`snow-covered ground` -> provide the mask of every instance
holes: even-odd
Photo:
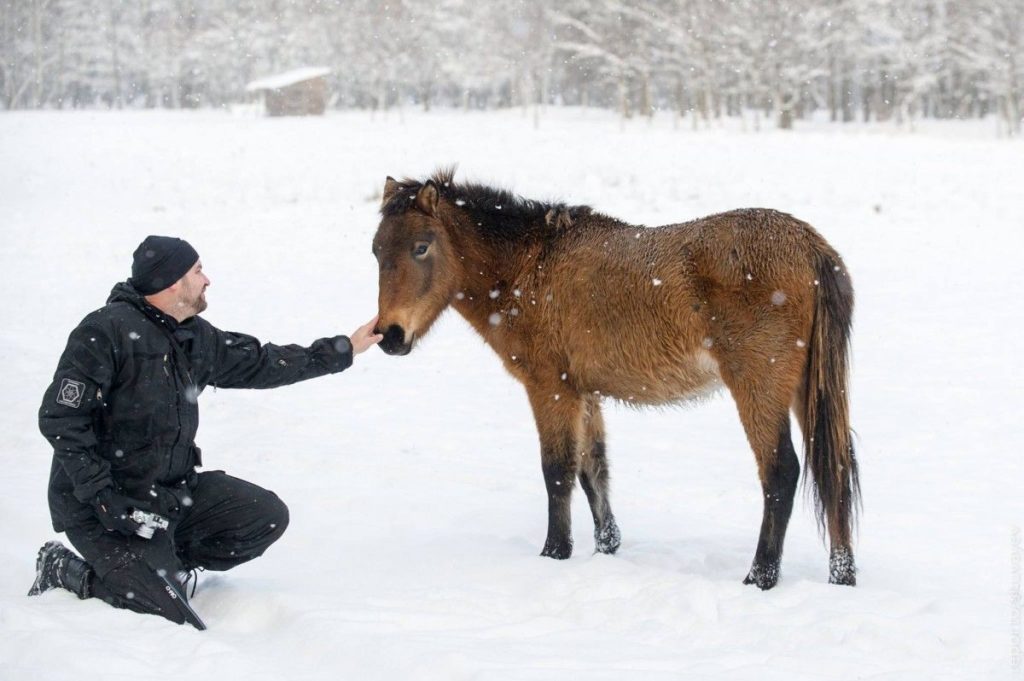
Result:
[[[0,434],[0,679],[11,679],[383,679],[531,680],[540,679],[1020,679],[1020,603],[1024,468],[1020,446],[1024,144],[995,138],[988,124],[923,125],[912,135],[889,128],[807,127],[796,133],[674,126],[669,117],[625,124],[602,112],[548,111],[537,128],[521,113],[340,114],[284,121],[216,112],[33,113],[0,114]],[[205,573],[193,602],[210,627],[206,633],[55,592],[28,599],[36,549],[52,535],[44,498],[51,453],[36,428],[36,410],[70,329],[128,274],[132,250],[147,233],[180,234],[196,246],[213,281],[206,316],[213,324],[283,343],[350,331],[376,312],[376,266],[369,250],[384,176],[422,176],[451,161],[461,164],[457,178],[502,184],[527,197],[582,203],[638,223],[664,224],[736,207],[769,205],[815,224],[846,258],[857,289],[852,390],[865,504],[857,546],[858,588],[827,585],[827,560],[806,499],[797,501],[778,587],[766,593],[742,585],[757,539],[762,504],[754,464],[728,395],[686,409],[638,412],[607,404],[613,503],[624,537],[618,556],[592,555],[591,521],[581,492],[574,499],[576,555],[563,563],[539,557],[547,516],[536,436],[524,392],[462,320],[450,312],[412,355],[396,359],[372,349],[344,374],[270,392],[206,391],[199,439],[207,465],[273,488],[291,505],[291,529],[263,558],[225,574]]]

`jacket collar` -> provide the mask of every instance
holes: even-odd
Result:
[[[131,284],[131,280],[116,283],[107,300],[107,304],[118,302],[124,302],[130,304],[138,309],[152,322],[168,331],[181,341],[193,338],[195,334],[192,328],[194,324],[195,316],[180,323],[175,319],[151,305]]]

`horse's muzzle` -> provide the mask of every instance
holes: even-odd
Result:
[[[404,330],[400,326],[392,324],[384,332],[384,337],[378,345],[385,353],[392,355],[408,355],[412,348],[412,342],[406,343]]]

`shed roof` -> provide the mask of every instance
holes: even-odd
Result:
[[[304,67],[253,81],[246,85],[246,92],[253,92],[263,90],[272,90],[282,88],[329,74],[332,69],[325,67]]]

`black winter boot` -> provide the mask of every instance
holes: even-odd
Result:
[[[35,580],[27,595],[32,596],[60,587],[68,590],[77,595],[80,600],[90,598],[89,587],[89,580],[93,573],[92,569],[89,565],[58,541],[51,541],[44,544],[39,551],[36,566],[37,572]]]

